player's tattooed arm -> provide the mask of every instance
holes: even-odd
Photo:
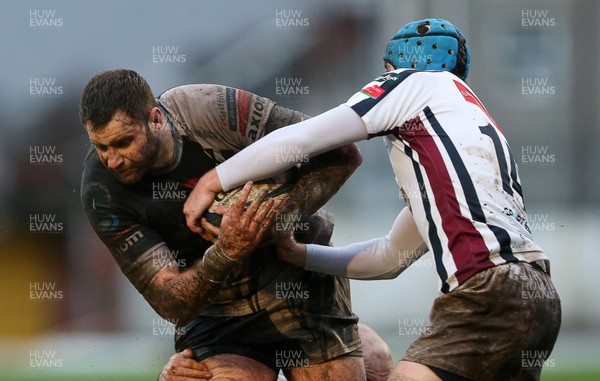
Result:
[[[263,204],[267,192],[260,194],[246,210],[245,205],[251,189],[251,182],[243,188],[237,201],[223,216],[219,238],[205,253],[203,257],[186,270],[179,272],[176,266],[165,266],[156,274],[142,293],[146,299],[159,315],[167,320],[183,324],[196,316],[202,307],[213,298],[226,281],[227,276],[233,266],[240,260],[251,254],[263,240],[282,204],[276,206],[271,198]]]
[[[303,157],[289,158],[300,162],[301,168],[298,180],[287,201],[282,212],[293,216],[284,220],[289,221],[297,221],[299,216],[303,219],[309,217],[325,204],[340,188],[362,162],[361,154],[355,144],[349,144],[303,161]],[[300,122],[311,117],[303,113],[275,105],[267,121],[266,128],[267,133],[282,127]],[[282,152],[286,151],[284,146]]]
[[[362,162],[362,157],[357,147],[352,143],[314,157],[301,165],[300,175],[290,195],[282,213],[298,213],[305,216],[310,216],[325,204],[341,187],[354,172]]]

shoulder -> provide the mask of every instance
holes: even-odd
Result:
[[[162,93],[159,97],[160,102],[170,108],[198,106],[204,104],[209,104],[216,107],[221,110],[226,110],[247,109],[258,114],[265,110],[270,110],[275,102],[245,90],[216,84],[188,84],[171,88]]]
[[[160,102],[170,109],[175,109],[182,108],[186,106],[198,106],[199,104],[224,103],[225,99],[226,87],[221,85],[211,84],[187,84],[174,87],[163,92],[158,98]]]
[[[80,195],[82,206],[88,214],[93,214],[113,203],[120,198],[126,198],[130,197],[130,190],[114,176],[110,172],[101,162],[93,148],[87,154],[84,164],[81,178],[80,191]]]

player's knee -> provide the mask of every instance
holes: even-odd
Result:
[[[367,379],[369,381],[383,381],[387,380],[393,369],[393,360],[388,346],[378,334],[369,327],[359,323],[359,334],[363,345],[364,361]]]
[[[331,380],[358,381],[365,381],[365,371],[362,357],[357,356],[346,355],[321,363],[301,367],[285,369],[284,373],[288,380],[301,381],[310,381],[322,379]]]
[[[201,361],[208,369],[212,374],[211,381],[229,381],[233,380],[240,381],[253,381],[257,380],[274,381],[278,378],[275,371],[264,364],[252,359],[242,356],[230,354],[222,354],[210,357]]]

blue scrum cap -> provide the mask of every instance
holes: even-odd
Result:
[[[384,55],[384,61],[392,64],[396,69],[403,68],[411,68],[419,70],[437,70],[450,71],[462,79],[466,79],[469,70],[470,54],[463,34],[458,27],[446,20],[440,19],[425,19],[409,23],[402,27],[387,44]]]

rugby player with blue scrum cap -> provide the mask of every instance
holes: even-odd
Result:
[[[431,328],[411,344],[389,379],[394,380],[539,380],[543,363],[550,355],[558,334],[561,318],[560,300],[550,277],[548,257],[534,241],[528,226],[518,168],[501,129],[465,81],[469,71],[470,55],[463,33],[449,21],[438,19],[426,19],[409,23],[400,30],[387,45],[384,55],[386,72],[365,86],[345,103],[309,120],[276,131],[208,172],[199,182],[184,207],[189,227],[197,230],[212,229],[199,218],[217,192],[274,175],[296,164],[276,159],[277,147],[291,147],[302,155],[312,156],[341,145],[382,136],[406,207],[401,210],[388,234],[382,237],[341,247],[299,244],[290,237],[279,244],[281,258],[307,269],[359,279],[387,279],[396,277],[426,252],[432,252],[442,294],[434,301],[430,314]]]

